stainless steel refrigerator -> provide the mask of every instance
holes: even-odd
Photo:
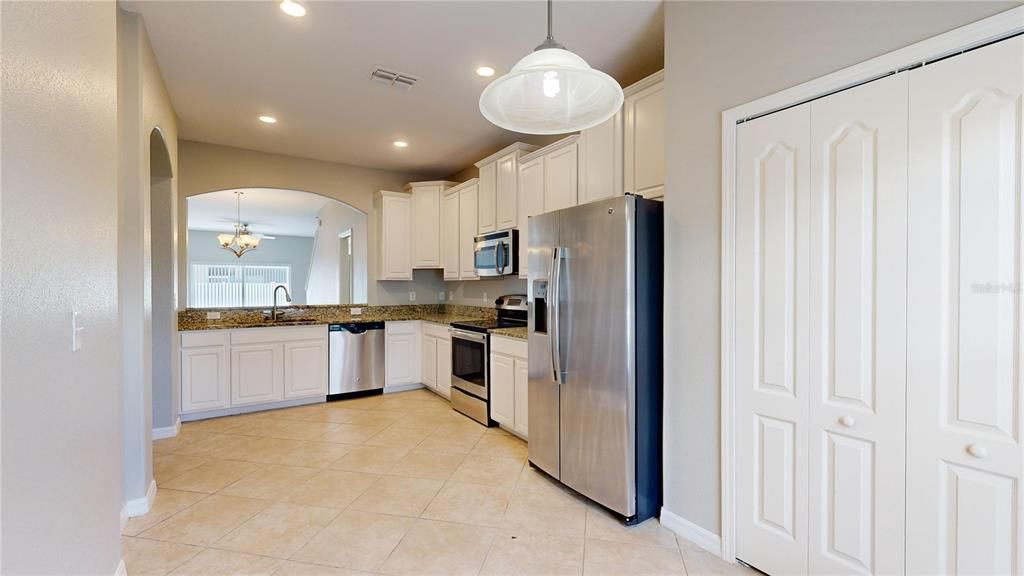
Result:
[[[657,515],[661,502],[663,205],[659,202],[626,195],[531,217],[528,224],[529,460],[535,466],[580,493],[623,517],[629,525]]]

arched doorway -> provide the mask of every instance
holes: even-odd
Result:
[[[170,156],[159,128],[154,128],[150,134],[150,180],[149,185],[151,233],[150,251],[151,261],[150,294],[152,309],[152,427],[157,430],[173,428],[178,414],[177,386],[175,386],[177,367],[174,342],[176,329],[176,285],[175,225],[173,217],[176,201],[172,184],[173,176]]]

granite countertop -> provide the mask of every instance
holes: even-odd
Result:
[[[391,321],[407,321],[418,320],[447,325],[453,322],[495,317],[496,311],[492,308],[445,304],[428,305],[397,305],[375,306],[366,305],[314,306],[301,306],[279,307],[280,320],[272,321],[265,318],[264,309],[187,309],[178,313],[178,330],[183,331],[314,325]],[[207,320],[207,312],[220,312],[220,320]],[[362,313],[356,316],[351,313],[351,308],[362,308]]]
[[[527,327],[512,327],[510,328],[496,328],[489,330],[489,334],[525,340],[528,340],[527,331]]]

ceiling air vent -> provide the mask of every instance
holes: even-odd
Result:
[[[407,74],[378,67],[371,72],[370,79],[376,83],[391,86],[403,90],[408,90],[418,81],[417,77]]]

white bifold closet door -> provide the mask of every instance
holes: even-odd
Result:
[[[1022,443],[1022,276],[1022,93],[1024,89],[1024,37],[1017,37],[910,71],[910,99],[908,447],[908,571],[915,574],[1019,574],[1022,570]]]
[[[737,557],[769,574],[832,573],[891,573],[903,571],[907,180],[906,163],[907,97],[906,76],[895,76],[742,124],[738,130],[736,303],[737,427]]]
[[[808,560],[808,457],[807,440],[809,397],[808,342],[809,300],[808,296],[810,163],[810,105],[803,105],[742,124],[739,128],[738,151],[736,238],[737,493],[737,557],[762,570],[774,574],[806,573]]]
[[[906,354],[907,76],[901,73],[812,102],[811,113],[810,353],[809,484],[809,569],[811,574],[895,574],[904,571]]]

